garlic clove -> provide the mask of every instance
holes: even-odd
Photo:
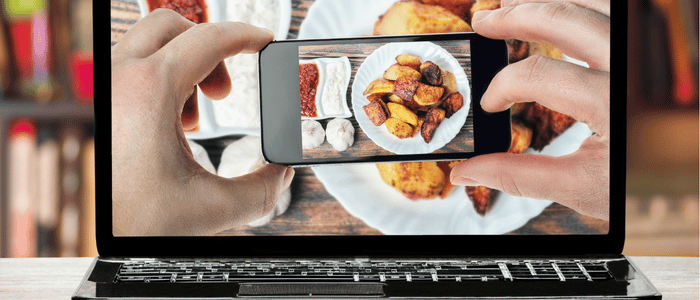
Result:
[[[333,146],[335,150],[339,151],[343,151],[350,147],[354,142],[354,134],[355,130],[352,124],[349,120],[342,118],[335,118],[328,123],[326,129],[326,137],[329,143]]]
[[[325,132],[322,126],[318,121],[312,120],[306,120],[301,122],[302,136],[302,149],[311,149],[315,148],[319,146],[323,143],[325,136]]]

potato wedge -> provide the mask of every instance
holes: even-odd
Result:
[[[456,78],[455,80],[454,74],[446,70],[442,70],[442,87],[445,88],[445,93],[450,93],[457,92],[458,90],[456,83]]]
[[[387,163],[375,164],[383,181],[394,188],[408,198],[412,200],[435,198],[443,189],[447,180],[447,176],[438,166],[436,162],[432,161],[424,162],[392,163]]]
[[[412,111],[403,105],[394,103],[390,101],[387,105],[389,112],[390,117],[399,119],[411,125],[416,126],[418,119],[417,115]]]
[[[426,143],[430,143],[434,135],[435,131],[445,117],[445,112],[442,108],[434,107],[429,110],[426,116],[426,118],[421,127],[421,135]]]
[[[464,106],[464,100],[462,95],[458,92],[454,92],[446,95],[441,103],[441,107],[445,110],[446,114],[446,118],[449,118],[460,109]]]
[[[420,73],[425,81],[429,84],[434,86],[438,86],[442,85],[443,78],[442,77],[442,72],[438,65],[430,61],[427,61],[419,66]]]
[[[391,134],[392,134],[401,139],[410,138],[413,132],[413,128],[407,123],[397,118],[389,117],[384,123]]]
[[[444,92],[444,88],[440,86],[433,86],[421,83],[417,89],[413,99],[419,106],[428,107],[432,107],[437,105],[440,101]]]
[[[388,101],[389,101],[400,104],[403,104],[404,102],[404,100],[400,98],[400,97],[395,94],[391,94],[387,97]],[[396,85],[395,86],[396,88]]]
[[[414,137],[421,131],[423,123],[424,123],[425,119],[425,115],[419,115],[418,117],[416,126],[414,126],[413,130],[412,137]]]
[[[373,101],[377,100],[384,101],[385,103],[385,98],[386,100],[389,94],[387,93],[375,93],[367,96],[367,98],[370,102]]]
[[[394,64],[387,69],[383,74],[383,78],[389,80],[395,80],[400,77],[404,76],[408,76],[415,80],[420,81],[422,77],[421,73],[414,69],[408,66],[403,66],[398,64]]]
[[[393,93],[400,98],[405,101],[413,101],[413,98],[418,88],[421,84],[419,81],[414,79],[409,76],[402,76],[397,79],[394,83]]]
[[[369,120],[376,126],[380,126],[385,122],[388,117],[388,109],[383,101],[372,101],[368,104],[363,107],[363,111],[364,110]]]
[[[394,82],[383,78],[379,78],[371,82],[363,93],[363,95],[373,94],[378,93],[392,93],[394,88]]]
[[[399,65],[411,67],[413,69],[418,71],[421,64],[421,62],[420,58],[413,55],[407,54],[399,54],[395,59]]]

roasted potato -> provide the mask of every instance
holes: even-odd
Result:
[[[430,61],[427,61],[420,65],[419,69],[422,76],[425,82],[429,84],[434,86],[438,86],[442,85],[442,72],[439,66]]]
[[[531,102],[523,104],[517,114],[513,115],[512,118],[523,123],[527,127],[532,128],[532,140],[530,147],[538,151],[540,151],[554,139],[574,124],[576,120],[565,114],[554,111],[535,102]]]
[[[474,13],[481,10],[494,10],[500,8],[500,0],[479,0],[474,3],[470,9],[469,18],[470,21],[473,17]]]
[[[409,76],[401,76],[394,82],[393,93],[400,98],[405,101],[413,101],[413,98],[417,90],[421,84],[420,82],[414,79]]]
[[[479,215],[483,217],[487,213],[489,212],[499,191],[488,188],[484,186],[466,186],[465,190],[468,197],[472,202],[474,208]]]
[[[387,97],[388,101],[389,101],[400,104],[403,104],[404,102],[404,100],[400,98],[400,97],[395,94],[391,94]],[[396,85],[395,86],[396,88]],[[412,100],[412,97],[411,98]]]
[[[442,101],[441,106],[445,111],[446,115],[444,117],[449,118],[460,109],[464,106],[464,100],[462,95],[458,92],[454,92],[446,95]]]
[[[455,80],[454,74],[446,70],[442,70],[442,87],[445,88],[445,93],[448,93],[457,92],[458,90],[456,83],[456,78]]]
[[[433,86],[421,83],[418,87],[413,98],[417,105],[429,108],[437,105],[441,99],[444,92],[444,88],[440,86]]]
[[[514,63],[518,61],[522,60],[528,57],[530,48],[529,43],[514,39],[506,39],[506,41],[508,52],[509,63]]]
[[[430,109],[426,115],[425,121],[423,123],[421,127],[421,135],[426,143],[430,143],[433,137],[435,131],[445,117],[445,110],[435,107]]]
[[[449,180],[446,174],[438,166],[436,162],[432,161],[428,162],[392,163],[384,163],[376,164],[383,181],[400,192],[406,197],[412,200],[427,199],[435,198],[443,190],[446,180]]]
[[[394,64],[387,69],[383,74],[383,78],[389,80],[395,80],[400,77],[407,76],[415,80],[420,81],[422,77],[421,73],[414,69],[408,66],[398,65],[400,64]]]
[[[403,105],[390,102],[391,103],[386,103],[390,113],[389,114],[391,118],[396,118],[405,122],[413,126],[417,126],[418,117],[414,112],[407,108]]]
[[[418,71],[421,64],[421,61],[419,57],[413,55],[407,54],[399,54],[395,59],[399,65],[406,66],[410,67],[417,71]]]
[[[561,51],[560,51],[550,44],[542,42],[529,42],[529,56],[540,55],[545,56],[551,58],[558,59],[562,59],[562,55]]]
[[[375,126],[379,126],[383,124],[387,120],[388,116],[388,109],[386,105],[383,101],[370,101],[372,102],[362,107],[369,119]]]
[[[468,32],[473,31],[469,24],[445,8],[437,5],[427,5],[414,1],[407,1],[403,2],[397,2],[378,19],[374,26],[374,35],[392,35],[413,34],[436,33],[461,32]]]
[[[384,123],[390,133],[399,138],[403,139],[412,137],[413,127],[407,123],[397,118],[389,117]]]
[[[379,78],[371,82],[368,86],[363,93],[363,95],[373,94],[380,93],[392,93],[394,88],[394,82],[383,78]]]
[[[384,101],[385,103],[385,99],[387,99],[389,94],[385,93],[375,93],[367,96],[367,98],[370,102],[373,101],[377,100]]]
[[[476,0],[420,0],[422,3],[432,5],[437,5],[441,6],[445,8],[457,16],[461,18],[466,20],[468,18],[470,9]]]
[[[413,129],[412,137],[415,137],[421,130],[423,124],[425,120],[425,115],[418,115],[416,127],[415,125]]]
[[[525,152],[530,145],[532,140],[532,130],[518,121],[514,120],[512,122],[512,142],[508,153],[520,154]]]

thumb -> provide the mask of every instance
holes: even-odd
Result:
[[[602,219],[608,219],[609,201],[609,183],[596,174],[604,174],[606,166],[598,160],[591,159],[591,155],[598,155],[582,149],[572,154],[558,157],[543,155],[501,153],[480,156],[469,159],[454,167],[450,175],[452,184],[474,186],[480,185],[499,190],[514,196],[555,201],[580,213]]]
[[[207,195],[205,206],[206,216],[203,226],[209,232],[214,233],[248,223],[270,213],[275,207],[280,194],[289,187],[294,175],[294,169],[275,164],[267,164],[254,172],[234,178],[225,178],[209,173],[201,178],[201,182],[190,186],[197,189],[196,195]]]

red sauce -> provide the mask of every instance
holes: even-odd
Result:
[[[319,72],[316,64],[311,63],[309,64],[299,64],[300,76],[300,85],[301,107],[301,116],[312,117],[317,117],[317,110],[315,102],[319,80]]]
[[[148,0],[150,10],[152,11],[158,8],[165,8],[174,10],[189,20],[195,23],[202,23],[207,22],[206,7],[204,0]]]

